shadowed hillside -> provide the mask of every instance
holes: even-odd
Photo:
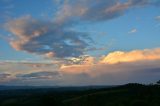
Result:
[[[160,106],[160,87],[158,86],[145,86],[137,84],[129,84],[127,85],[110,89],[102,89],[86,95],[84,95],[70,99],[64,101],[64,102],[66,105],[67,106],[75,106],[76,103],[76,106]]]
[[[160,86],[158,85],[150,85],[132,84],[128,84],[123,86],[104,88],[106,87],[95,88],[97,87],[92,88],[84,87],[77,88],[79,87],[67,88],[41,88],[43,89],[36,88],[32,89],[12,90],[6,90],[0,91],[0,106],[140,106],[160,106]]]

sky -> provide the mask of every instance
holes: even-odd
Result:
[[[117,85],[129,83],[153,83],[159,80],[160,76],[160,4],[160,0],[0,0],[0,85],[21,85],[44,86],[63,86],[96,85]]]

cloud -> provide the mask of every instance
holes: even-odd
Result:
[[[0,62],[0,73],[10,73],[12,76],[16,76],[18,74],[26,74],[31,73],[44,72],[42,71],[46,72],[50,72],[52,70],[54,72],[58,70],[57,67],[58,69],[58,63],[55,63],[51,61],[49,62],[47,61],[46,63],[45,61],[37,62],[23,61],[25,62],[21,61],[8,61],[6,62]]]
[[[0,62],[0,73],[2,73],[3,75],[0,74],[0,84],[7,85],[53,85],[61,78],[61,74],[58,70],[58,68],[57,64],[51,62],[47,62],[43,61],[39,62],[21,61],[8,61],[6,62]]]
[[[1,73],[0,75],[0,79],[4,79],[10,76],[10,74],[5,73]]]
[[[150,0],[150,4],[157,6],[160,6],[160,1],[158,0]]]
[[[121,72],[126,73],[138,72],[136,73],[138,74],[134,73],[137,75],[143,71],[144,74],[146,69],[152,71],[152,69],[157,68],[159,69],[160,53],[160,49],[158,48],[156,49],[152,49],[138,50],[128,51],[130,52],[117,51],[110,53],[109,54],[98,61],[92,61],[92,64],[88,64],[82,63],[84,64],[79,64],[65,65],[61,66],[60,71],[61,69],[62,73],[75,74],[86,74],[92,77],[95,77],[104,75],[121,73]],[[158,70],[157,71],[158,73]]]
[[[61,78],[61,76],[59,72],[47,71],[43,71],[39,72],[33,72],[29,73],[17,74],[14,76],[12,74],[8,74],[11,75],[4,78],[0,81],[0,84],[5,85],[16,85],[21,86],[19,85],[27,86],[25,85],[38,86],[50,86],[50,85],[54,86],[59,83],[59,82]]]
[[[21,79],[24,80],[32,80],[35,79],[40,80],[44,79],[42,80],[47,79],[53,79],[51,80],[56,79],[60,77],[60,73],[56,72],[57,71],[54,72],[50,71],[52,72],[47,71],[49,72],[42,71],[44,72],[35,72],[27,74],[20,74],[16,75],[16,77]]]
[[[62,66],[61,63],[57,66],[53,66],[55,65],[51,63],[26,63],[28,62],[22,63],[10,63],[6,62],[1,65],[1,73],[10,73],[8,74],[0,75],[0,78],[3,79],[3,84],[15,84],[30,85],[34,84],[38,85],[49,84],[55,85],[53,84],[64,85],[85,85],[108,84],[106,85],[115,84],[123,84],[131,82],[148,83],[155,82],[159,80],[160,72],[160,51],[159,47],[154,49],[136,50],[125,52],[127,51],[118,51],[112,52],[105,56],[99,58],[97,57],[88,56],[84,56],[77,58],[70,58],[70,62],[64,62]]]
[[[22,60],[24,61],[20,60],[22,61],[10,60],[6,60],[4,61],[0,61],[0,65],[2,66],[9,65],[18,65],[31,67],[35,67],[36,69],[36,67],[40,68],[38,67],[42,68],[47,66],[47,67],[55,65],[57,63],[58,65],[58,62],[54,61],[38,61],[32,62],[34,61]]]
[[[60,62],[54,63],[41,63],[19,62],[9,63],[11,62],[0,63],[2,72],[8,71],[11,75],[4,74],[0,75],[0,79],[4,79],[4,81],[13,81],[11,80],[6,80],[12,78],[9,76],[15,76],[17,81],[16,83],[23,83],[23,81],[30,80],[30,85],[33,80],[40,84],[42,80],[51,80],[56,82],[61,75],[62,84],[77,84],[81,83],[92,84],[115,84],[119,82],[124,83],[127,81],[133,82],[134,81],[140,81],[144,82],[148,80],[151,80],[159,78],[160,60],[160,48],[154,49],[136,50],[125,52],[127,51],[116,51],[109,54],[103,57],[99,58],[86,55],[85,54],[86,51],[105,50],[105,48],[94,48],[90,43],[92,40],[88,34],[84,32],[79,32],[75,30],[69,30],[78,25],[82,22],[99,22],[111,20],[119,17],[125,14],[129,9],[134,8],[141,7],[147,5],[156,5],[160,1],[146,0],[109,0],[70,0],[59,0],[56,4],[61,5],[55,16],[53,20],[43,20],[35,19],[30,16],[24,16],[10,21],[5,24],[5,28],[11,33],[15,36],[9,40],[11,46],[16,50],[45,56],[49,58],[56,58],[60,59]],[[130,33],[134,33],[137,32],[137,29],[133,29]]]
[[[60,67],[60,72],[64,73],[75,74],[81,74],[85,73],[91,69],[95,62],[95,58],[91,56],[82,56],[78,58],[72,58],[68,61],[71,61],[69,62],[70,64],[69,65],[65,65],[65,64]]]
[[[147,0],[130,0],[126,1],[110,0],[112,1],[104,0],[95,0],[93,3],[93,0],[67,0],[63,1],[59,0],[60,4],[58,2],[60,8],[57,9],[57,13],[53,15],[55,16],[53,20],[41,20],[35,19],[30,16],[25,16],[12,20],[11,20],[5,24],[5,28],[11,33],[14,35],[14,41],[12,38],[10,41],[10,45],[15,49],[19,51],[25,51],[29,53],[35,53],[33,54],[43,55],[50,58],[52,57],[59,58],[74,57],[78,57],[84,54],[89,47],[95,45],[90,43],[93,42],[91,38],[87,33],[70,30],[72,28],[79,23],[87,21],[88,22],[95,22],[106,21],[122,16],[128,9],[136,7],[140,7],[146,5],[153,4],[153,1],[152,3]]]
[[[156,16],[155,19],[159,21],[160,21],[160,16]]]
[[[8,73],[0,73],[0,83],[7,82],[13,79],[12,75]]]
[[[51,56],[51,58],[55,56],[55,53],[53,52],[49,52],[45,54],[47,58],[48,56],[50,58]]]
[[[132,7],[141,6],[148,4],[148,0],[130,0],[125,2],[121,2],[117,0],[108,1],[104,0],[95,0],[94,2],[91,0],[77,0],[73,1],[71,0],[67,0],[69,1],[65,2],[60,11],[58,11],[57,21],[60,22],[65,22],[67,20],[72,20],[73,18],[77,18],[82,20],[91,21],[103,21],[113,19],[118,17],[124,14],[124,12],[128,9]]]
[[[87,73],[89,71],[91,71],[89,70],[93,67],[90,65],[67,65],[69,66],[62,65],[61,68],[60,68],[62,73],[74,74],[78,74]]]
[[[98,84],[102,85],[107,84],[105,85],[119,84],[123,84],[133,82],[142,83],[146,83],[157,82],[155,81],[159,80],[160,70],[160,60],[157,60],[153,61],[140,61],[123,63],[115,64],[105,64],[99,63],[92,65],[84,65],[86,64],[80,65],[70,65],[61,67],[61,71],[64,76],[63,75],[64,82],[63,80],[64,85],[67,81],[70,85],[71,84],[84,84],[88,85],[88,84],[92,85]],[[72,79],[66,78],[68,76],[72,77]],[[70,80],[72,83],[69,83]]]
[[[18,19],[14,20],[11,21],[6,24],[7,29],[13,34],[15,35],[15,40],[11,40],[10,42],[11,46],[17,50],[24,51],[31,53],[37,53],[35,54],[45,55],[49,57],[56,57],[60,58],[67,57],[75,57],[83,54],[83,53],[86,47],[87,49],[88,44],[87,39],[88,41],[90,40],[87,34],[86,33],[76,32],[68,30],[65,29],[63,25],[61,26],[59,26],[53,22],[49,22],[37,20],[34,19],[29,16],[25,16],[27,17],[22,17]]]
[[[152,49],[138,50],[128,51],[130,52],[117,51],[110,53],[105,57],[104,58],[101,62],[104,63],[111,64],[115,64],[121,62],[128,62],[143,61],[152,60],[156,60],[160,59],[160,48],[156,48],[158,49]]]
[[[132,34],[137,32],[137,29],[133,29],[131,30],[127,33]]]

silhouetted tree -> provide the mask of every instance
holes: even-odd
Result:
[[[159,86],[160,84],[160,80],[156,82]]]

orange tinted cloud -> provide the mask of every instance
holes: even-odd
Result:
[[[117,51],[110,53],[101,60],[97,61],[92,57],[89,57],[84,60],[83,60],[82,64],[78,64],[64,65],[61,66],[60,69],[62,72],[62,73],[75,74],[80,74],[85,73],[89,75],[94,77],[98,75],[102,75],[108,73],[115,73],[120,72],[125,70],[127,72],[132,69],[129,68],[131,68],[136,70],[140,70],[157,67],[159,66],[159,63],[157,63],[160,59],[160,49],[158,48],[156,49],[152,49],[138,50],[128,51],[130,52]],[[119,63],[121,64],[118,64]],[[147,66],[149,67],[146,67]],[[135,67],[137,68],[134,68]]]
[[[49,52],[44,55],[49,58],[56,56],[55,55],[55,53],[53,52]]]
[[[130,52],[117,51],[110,53],[105,57],[102,59],[101,63],[114,64],[121,62],[130,62],[141,61],[152,60],[156,60],[160,59],[160,48],[156,48],[158,49],[152,49],[138,50],[128,51]]]
[[[89,71],[92,67],[92,65],[87,65],[83,64],[81,65],[62,65],[60,68],[60,69],[62,73],[75,74],[88,73]]]
[[[60,68],[60,70],[64,73],[74,74],[89,73],[89,72],[95,64],[95,58],[91,56],[86,57],[84,60],[79,60],[81,61],[80,64],[76,64],[66,65],[62,65]]]

